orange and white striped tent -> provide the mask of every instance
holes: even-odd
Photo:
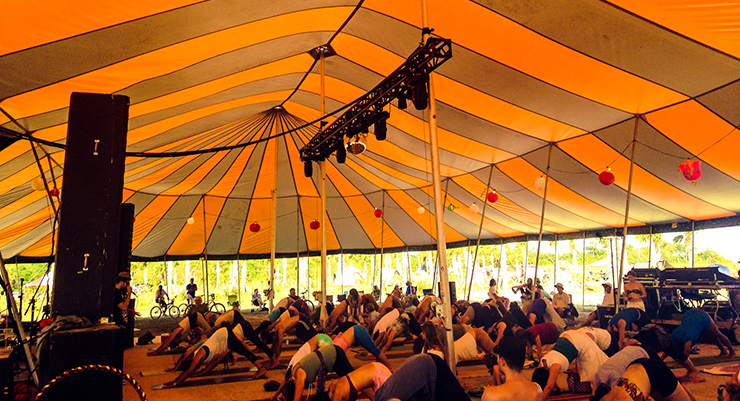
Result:
[[[317,133],[320,105],[319,67],[310,52],[327,44],[335,54],[325,60],[327,113],[353,102],[395,70],[420,45],[422,22],[421,1],[375,0],[228,1],[161,0],[124,2],[77,0],[37,1],[5,0],[0,61],[0,250],[5,258],[52,255],[52,212],[46,192],[33,190],[31,182],[40,175],[28,138],[35,137],[47,181],[53,175],[61,186],[69,99],[72,92],[112,93],[130,96],[128,153],[123,196],[124,201],[135,204],[134,258],[189,257],[207,252],[210,257],[263,257],[271,253],[273,190],[277,190],[277,255],[320,250],[320,234],[309,225],[320,213],[318,172],[306,179],[297,151]],[[617,230],[624,225],[627,195],[631,185],[629,232],[736,225],[740,208],[740,106],[740,4],[685,0],[595,0],[513,1],[428,0],[429,23],[435,35],[452,40],[452,58],[434,72],[444,203],[446,239],[453,246],[477,239],[480,224],[484,244],[538,235],[544,193],[534,182],[549,171],[543,233],[578,236]],[[367,136],[367,150],[340,165],[332,155],[327,166],[327,249],[345,252],[434,247],[435,229],[427,111],[391,104],[386,142]],[[691,183],[682,176],[677,165],[688,160],[701,162],[702,179]],[[615,184],[603,186],[597,176],[610,167]],[[499,200],[482,208],[488,191],[496,189]],[[248,229],[255,221],[262,227],[257,233]],[[176,152],[165,158],[146,154]]]

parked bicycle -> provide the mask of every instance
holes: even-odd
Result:
[[[221,314],[225,313],[226,309],[224,305],[220,303],[215,302],[215,294],[211,293],[209,297],[210,298],[206,305],[208,306],[210,312],[213,312]]]
[[[301,293],[301,299],[307,304],[311,311],[313,311],[315,310],[315,306],[313,302],[307,297],[309,289],[307,289]],[[315,293],[314,291],[314,297],[315,295],[316,291]]]
[[[175,319],[180,317],[180,308],[174,305],[174,299],[170,299],[164,307],[158,304],[151,308],[150,313],[151,318],[158,319],[164,315],[168,315]]]

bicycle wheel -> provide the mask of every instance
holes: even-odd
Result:
[[[220,303],[214,303],[209,309],[209,311],[214,312],[221,314],[225,313],[226,310],[224,305]]]
[[[162,316],[163,312],[160,306],[155,306],[151,308],[150,313],[151,318],[155,319],[159,319]]]
[[[181,316],[186,316],[187,314],[187,310],[189,306],[187,302],[180,304],[178,308]]]
[[[176,319],[180,317],[180,310],[177,306],[173,305],[169,305],[168,311],[171,318],[172,318]]]
[[[314,311],[315,309],[314,303],[311,301],[307,299],[306,299],[303,301],[307,304],[311,311]]]

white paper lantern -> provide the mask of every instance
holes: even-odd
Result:
[[[41,177],[37,177],[32,180],[31,184],[32,188],[36,191],[41,191],[45,190],[44,183],[43,179]]]
[[[471,204],[469,209],[471,213],[476,214],[480,211],[479,206],[478,207],[477,203],[474,203],[472,204]]]
[[[187,224],[191,225],[194,224],[195,220],[193,217],[189,217],[187,220]]]
[[[417,212],[420,214],[424,214],[425,210],[426,209],[422,206],[420,206],[417,208]]]
[[[539,190],[544,190],[546,185],[546,179],[544,176],[540,176],[535,182],[535,188]]]

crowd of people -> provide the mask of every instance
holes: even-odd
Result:
[[[433,295],[417,296],[415,287],[407,281],[405,294],[397,287],[384,299],[376,299],[374,291],[363,295],[353,288],[338,305],[326,302],[323,323],[321,307],[313,311],[291,289],[288,296],[278,301],[264,320],[254,327],[236,307],[217,317],[202,308],[202,300],[196,295],[190,312],[151,355],[158,355],[172,345],[186,340],[190,345],[171,371],[182,370],[175,379],[163,384],[163,388],[176,387],[190,377],[204,374],[235,352],[243,356],[257,368],[254,378],[265,377],[268,370],[278,368],[285,336],[295,336],[302,345],[292,357],[273,398],[299,401],[306,388],[316,388],[314,399],[353,400],[361,393],[374,400],[469,400],[446,359],[452,358],[452,366],[465,360],[482,359],[493,377],[494,384],[485,388],[481,400],[542,400],[559,393],[557,383],[560,375],[570,374],[574,362],[578,381],[590,386],[592,400],[641,399],[694,400],[693,395],[682,383],[698,380],[698,371],[690,359],[691,349],[703,334],[712,339],[720,350],[720,356],[735,357],[733,347],[708,314],[699,309],[687,310],[679,326],[669,333],[651,321],[645,312],[644,300],[645,290],[629,276],[624,289],[625,306],[610,319],[607,330],[591,326],[598,316],[590,315],[580,326],[572,324],[577,312],[562,284],[555,284],[553,293],[547,293],[538,281],[530,280],[511,289],[521,298],[514,301],[500,295],[495,280],[491,280],[487,299],[481,302],[458,301],[452,305],[452,327],[447,327],[441,317],[440,299]],[[390,363],[387,353],[404,342],[413,344],[413,355],[396,367]],[[361,347],[369,359],[363,366],[354,367],[346,356],[351,347]],[[687,369],[684,376],[677,379],[663,361],[669,356]],[[604,283],[604,305],[613,305],[617,298],[610,283]],[[736,376],[725,394],[740,394]],[[536,367],[529,381],[522,373],[526,365]],[[453,336],[454,354],[448,353],[446,335]],[[248,345],[257,346],[253,351],[265,354],[264,359],[255,355]],[[332,380],[326,379],[329,372],[337,376]],[[260,297],[254,305],[264,307]]]

